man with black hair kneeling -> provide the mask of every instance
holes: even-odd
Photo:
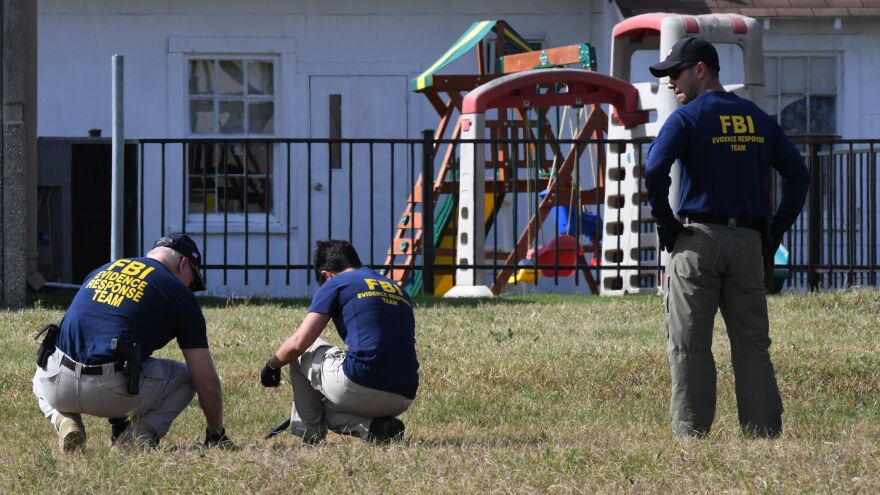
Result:
[[[415,397],[418,386],[418,363],[415,350],[414,315],[409,297],[395,282],[363,266],[356,251],[347,240],[318,241],[314,262],[316,278],[321,286],[314,296],[306,316],[296,332],[284,342],[266,364],[261,373],[261,384],[267,387],[277,387],[281,382],[281,367],[291,363],[290,376],[294,397],[290,421],[290,433],[311,444],[323,441],[328,429],[341,434],[356,436],[370,442],[383,443],[401,440],[405,425],[396,417],[406,411]],[[348,350],[337,347],[318,337],[331,319]]]

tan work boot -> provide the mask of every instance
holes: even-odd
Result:
[[[59,446],[63,452],[72,452],[80,449],[84,446],[86,439],[85,429],[80,415],[70,415],[58,413],[55,422],[55,427],[59,436]]]
[[[136,449],[145,450],[149,450],[158,446],[157,434],[153,427],[145,422],[134,418],[113,443],[113,447],[128,450]]]

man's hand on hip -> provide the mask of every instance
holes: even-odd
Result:
[[[765,269],[766,269],[775,264],[775,255],[781,244],[781,238],[771,234],[767,234],[766,236],[762,235],[761,242],[762,240],[762,253]]]
[[[657,230],[659,241],[660,250],[665,250],[670,253],[672,252],[677,238],[682,233],[689,236],[693,235],[693,231],[686,227],[678,221],[674,221],[665,225],[658,225]]]
[[[771,234],[764,238],[762,236],[762,253],[764,257],[774,257],[781,244],[781,238],[775,236]]]

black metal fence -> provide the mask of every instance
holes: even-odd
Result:
[[[153,239],[172,231],[183,231],[195,236],[202,247],[206,281],[210,287],[224,286],[234,293],[236,287],[258,287],[256,292],[296,294],[314,283],[311,262],[314,242],[321,239],[342,238],[351,240],[368,266],[379,269],[394,232],[393,228],[420,171],[423,144],[420,140],[238,139],[143,139],[139,145],[140,220],[139,231],[141,254],[149,249]]]
[[[460,142],[433,139],[428,132],[420,139],[145,139],[139,142],[139,244],[142,255],[156,237],[174,230],[195,235],[202,246],[207,286],[218,293],[305,295],[315,287],[311,262],[315,240],[344,237],[354,244],[366,265],[390,274],[404,267],[411,290],[431,287],[438,277],[454,277],[455,257],[454,238],[457,184],[456,159]],[[523,269],[538,269],[554,275],[543,279],[542,287],[560,291],[585,291],[603,270],[640,269],[662,271],[657,256],[640,255],[635,266],[601,260],[599,243],[615,233],[605,231],[602,218],[612,211],[578,190],[600,187],[606,181],[599,165],[606,145],[626,147],[623,141],[560,140],[556,141],[479,140],[487,150],[487,173],[500,180],[487,185],[487,207],[497,213],[487,223],[487,261],[482,267],[495,280],[504,269],[513,270],[512,285],[525,283],[515,275]],[[798,141],[811,173],[810,195],[803,211],[783,241],[790,254],[789,264],[775,267],[786,289],[803,290],[877,284],[877,157],[880,140]],[[572,260],[557,249],[550,258],[522,252],[516,244],[524,235],[534,251],[560,239],[561,224],[571,221],[569,231],[585,254]],[[565,152],[574,148],[582,152],[571,175],[572,188],[554,175]],[[529,229],[523,224],[534,215],[545,193],[554,198],[553,214]],[[445,164],[451,164],[436,185],[440,191],[424,212],[421,199],[430,197],[433,183],[418,182],[424,171],[430,178]],[[654,231],[640,207],[637,220],[646,236]],[[504,175],[491,166],[501,155],[510,166]],[[632,148],[641,164],[647,147],[643,141]],[[428,258],[421,257],[422,236],[427,241]],[[781,189],[774,176],[774,201]],[[557,208],[573,204],[567,213]],[[644,196],[632,198],[642,204]]]
[[[788,233],[784,241],[791,251],[792,274],[787,283],[792,287],[814,289],[848,287],[858,285],[876,286],[878,237],[877,166],[880,140],[844,140],[829,142],[796,140],[802,148],[811,176],[810,192],[804,210]]]

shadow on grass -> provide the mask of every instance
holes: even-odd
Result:
[[[293,308],[308,307],[311,299],[305,298],[287,298],[283,299],[255,298],[238,297],[234,298],[206,296],[198,298],[201,308],[233,308],[239,306],[268,306],[284,308]],[[27,307],[36,308],[67,310],[77,292],[77,289],[44,288],[39,291],[29,291],[27,295]]]
[[[250,298],[242,297],[230,298],[208,296],[199,298],[199,305],[205,309],[216,309],[242,307],[260,307],[264,306],[276,308],[307,308],[312,300],[308,298]],[[508,298],[445,299],[438,297],[418,295],[413,298],[414,306],[423,308],[438,307],[475,307],[486,304],[495,305],[522,305],[540,302],[542,298],[530,298],[526,297]],[[64,289],[49,288],[36,292],[28,292],[28,307],[35,308],[66,310],[76,294],[76,289]]]
[[[199,297],[199,303],[202,308],[209,308],[216,309],[242,307],[263,307],[286,308],[307,308],[310,304],[310,298],[279,298],[275,299],[269,298],[249,298],[245,297],[227,298],[206,296],[208,297]]]
[[[475,307],[481,305],[515,305],[538,304],[557,304],[561,303],[578,304],[611,304],[616,301],[621,301],[620,297],[602,297],[593,295],[575,294],[534,293],[523,295],[503,295],[492,298],[456,298],[452,299],[434,296],[417,295],[412,298],[416,307]],[[631,301],[652,299],[657,297],[652,295],[629,295],[625,298]]]
[[[491,298],[448,298],[426,295],[420,295],[410,296],[415,308],[450,307],[456,307],[471,308],[483,305],[495,305],[499,306],[512,305],[524,305],[540,303],[558,303],[562,302],[579,303],[607,303],[610,298],[589,297],[580,295],[535,294],[523,296],[503,296]],[[307,308],[311,303],[311,298],[236,298],[202,297],[198,299],[203,308],[217,308],[243,306],[268,306],[286,308]]]
[[[165,452],[203,454],[211,450],[217,450],[229,452],[247,452],[268,450],[277,453],[295,453],[299,451],[326,448],[336,448],[350,444],[362,444],[377,448],[395,446],[433,448],[461,448],[470,447],[489,448],[545,445],[549,441],[547,436],[542,434],[532,435],[487,437],[455,436],[440,438],[425,439],[417,437],[407,437],[401,443],[380,444],[365,442],[357,438],[339,434],[328,435],[328,441],[313,445],[305,443],[300,439],[286,433],[272,439],[256,441],[249,439],[230,448],[207,448],[199,444],[175,444],[161,445],[155,450]]]
[[[412,298],[415,307],[425,308],[438,307],[465,307],[469,308],[484,305],[517,305],[530,304],[536,302],[523,299],[512,299],[500,297],[492,298],[447,298],[425,295],[417,295]]]
[[[537,435],[499,436],[493,436],[489,438],[483,437],[461,437],[455,436],[443,438],[426,439],[410,438],[403,441],[407,444],[432,448],[435,447],[481,447],[485,448],[494,447],[527,446],[543,445],[548,442],[548,437],[544,434],[535,434]]]
[[[77,291],[74,289],[44,288],[39,291],[28,290],[26,302],[27,307],[32,308],[40,308],[58,310],[66,310],[70,304]]]
[[[483,305],[512,306],[535,304],[573,303],[580,304],[608,304],[617,298],[598,297],[574,294],[549,294],[507,295],[491,298],[446,298],[421,294],[411,297],[416,308],[449,307],[471,308]],[[202,308],[219,309],[245,306],[256,307],[264,306],[278,308],[307,308],[310,304],[311,298],[216,297],[212,296],[199,297],[199,302]],[[27,295],[27,306],[33,308],[38,307],[49,309],[66,310],[76,294],[76,289],[44,288],[39,291],[29,291]],[[630,299],[646,298],[651,296],[629,296]]]

